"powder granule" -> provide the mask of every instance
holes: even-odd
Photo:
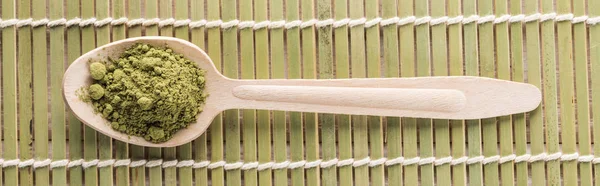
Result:
[[[196,117],[202,110],[207,94],[203,92],[205,85],[204,75],[205,71],[197,67],[195,63],[174,52],[168,48],[159,48],[144,44],[136,44],[125,51],[118,59],[91,63],[90,72],[95,83],[87,89],[87,95],[93,99],[83,98],[91,103],[95,111],[111,122],[112,128],[125,134],[142,137],[149,141],[157,143],[167,141],[179,130],[184,128],[196,120]]]

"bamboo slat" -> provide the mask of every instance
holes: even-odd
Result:
[[[84,147],[83,149],[84,155],[83,159],[88,162],[93,160],[98,159],[98,155],[97,149],[98,149],[96,132],[88,126],[84,126],[84,139],[83,143]],[[96,40],[95,29],[92,25],[81,28],[81,38],[94,38],[94,40],[85,40],[86,42],[81,41],[81,49],[83,54],[91,50],[93,50],[96,46]],[[92,166],[84,169],[84,184],[93,186],[98,185],[98,171],[97,166]],[[84,19],[95,17],[94,12],[94,1],[81,1],[82,15],[81,17]]]
[[[51,132],[52,140],[51,144],[52,148],[52,161],[67,159],[66,146],[67,143],[65,105],[62,98],[61,86],[63,73],[65,69],[65,29],[62,25],[58,27],[50,28],[49,40],[50,66],[50,100]],[[63,18],[64,1],[60,0],[54,0],[49,2],[49,9],[54,11],[49,11],[49,19],[56,19]],[[67,173],[65,167],[61,167],[52,169],[52,185],[67,185]],[[47,134],[47,128],[39,128],[38,130],[43,130],[43,133]],[[43,143],[47,144],[47,135],[44,141],[40,140]],[[46,146],[46,151],[48,151]]]
[[[540,30],[539,25],[540,25],[539,21],[533,21],[526,24],[526,49],[527,53],[526,60],[528,69],[527,74],[528,83],[532,84],[542,89],[541,75],[540,48],[539,44],[540,42],[539,36]],[[544,136],[543,131],[534,132],[530,133],[531,147],[530,153],[534,155],[544,153]],[[545,184],[545,175],[544,162],[535,162],[531,164],[532,184],[539,185]],[[538,107],[537,109],[529,113],[530,122],[529,124],[529,128],[543,129],[544,126],[542,118],[543,114],[541,107]],[[526,1],[524,6],[526,15],[527,14],[538,12],[538,3],[535,1]]]
[[[73,113],[69,112],[68,116],[69,146],[68,158],[76,160],[83,158],[83,135],[83,124],[75,117]],[[67,60],[69,64],[73,62],[76,58],[78,58],[82,51],[81,34],[84,31],[76,27],[68,27],[67,30],[67,51]],[[83,185],[83,171],[82,167],[74,167],[69,169],[68,173],[70,185]],[[66,6],[66,17],[70,19],[82,16],[79,8],[73,8],[75,7],[79,7],[80,1],[78,0],[68,0]]]
[[[400,73],[401,77],[416,77],[415,44],[416,43],[414,28],[414,24],[410,23],[399,28],[399,41],[399,50],[404,52],[400,52],[400,64],[401,71]],[[390,145],[397,143],[397,145],[402,145],[404,158],[407,159],[415,158],[418,154],[418,148],[417,143],[418,139],[417,134],[417,123],[415,118],[402,118],[402,143],[398,142],[389,142]],[[404,166],[404,183],[408,185],[417,185],[419,177],[418,169],[418,165],[413,164]],[[398,3],[406,6],[399,6],[399,13],[400,17],[405,17],[414,15],[414,9],[413,11],[414,2],[411,0],[402,0]],[[394,178],[390,176],[390,182],[392,182]],[[400,181],[393,184],[401,185]]]
[[[242,111],[243,143],[244,155],[243,160],[246,162],[257,162],[257,135],[256,110],[247,109]],[[254,52],[255,54],[254,45],[254,33],[252,29],[239,30],[240,48],[241,79],[256,79],[255,69]],[[253,0],[243,0],[239,2],[241,7],[247,7],[245,8],[240,8],[240,20],[245,21],[253,20]],[[244,181],[244,185],[253,186],[258,185],[257,169],[243,170]]]
[[[258,163],[264,163],[271,162],[272,145],[271,144],[271,113],[267,110],[257,110],[257,131],[261,131],[260,135],[258,135]],[[268,29],[265,28],[259,29],[254,32],[255,41],[256,77],[258,79],[269,79],[270,75],[269,64],[270,64],[269,57],[270,53],[268,43],[268,35],[269,37]],[[254,19],[257,21],[261,21],[268,20],[268,0],[255,0],[254,12],[255,14]],[[268,186],[272,185],[272,169],[266,169],[258,172],[258,185],[264,185]]]
[[[134,167],[130,169],[130,176],[129,178],[132,186],[141,186],[146,185],[146,171],[145,167]],[[141,0],[129,0],[128,3],[127,16],[132,19],[141,18],[142,14],[141,8],[142,2]],[[146,150],[145,148],[140,146],[134,145],[130,145],[128,148],[130,152],[132,161],[137,161],[142,160],[146,158],[145,154]],[[127,28],[127,37],[138,37],[142,35],[142,25]],[[118,174],[117,177],[118,180]]]
[[[591,72],[596,72],[600,71],[600,48],[596,47],[594,48],[590,48],[590,60]],[[589,46],[592,46],[600,44],[600,25],[594,25],[589,27]],[[591,107],[592,111],[596,111],[600,110],[600,91],[592,91],[591,95],[592,103]],[[600,154],[600,135],[593,135],[594,149],[593,154]],[[600,78],[600,73],[591,73],[590,76],[593,81],[591,81],[591,87],[600,87],[600,81],[596,80]],[[595,185],[600,185],[600,176],[600,165],[596,164],[594,167],[594,175]],[[589,8],[589,16],[600,16],[600,10],[592,8]],[[600,130],[600,122],[593,122],[593,134]],[[587,7],[592,6],[592,7],[600,5],[600,2],[596,1],[589,1]],[[593,121],[600,121],[600,115],[596,114],[593,114]]]
[[[302,78],[302,64],[300,32],[300,27],[286,30],[287,54],[286,62],[287,60],[288,79],[298,79]],[[293,162],[301,161],[305,159],[304,152],[304,130],[302,113],[296,112],[289,112],[289,130],[294,132],[289,132],[290,138],[290,160]],[[300,1],[286,1],[286,20],[289,21],[298,20],[300,16],[299,13],[300,9],[299,5]],[[304,186],[305,178],[304,169],[291,169],[291,179],[290,181],[292,186]]]
[[[463,28],[464,32],[464,53],[465,75],[470,76],[479,76],[479,55],[478,28],[477,24],[473,23],[464,24]],[[481,133],[481,125],[480,120],[466,120],[467,132],[467,141],[468,157],[471,158],[481,156],[481,142],[482,138]],[[469,185],[483,185],[483,169],[481,163],[474,163],[469,165],[468,166],[468,181]],[[477,1],[471,0],[463,0],[463,14],[466,16],[477,15]]]
[[[423,24],[415,26],[416,35],[415,33],[416,43],[416,76],[422,77],[431,75],[431,46],[430,29],[429,24]],[[419,157],[434,157],[433,146],[433,131],[432,120],[422,118],[417,120],[418,133],[419,147]],[[420,180],[422,185],[433,185],[435,181],[434,168],[432,164],[419,165],[420,173]],[[415,15],[421,17],[430,15],[429,10],[429,1],[415,1]]]
[[[270,71],[272,79],[285,79],[286,69],[285,70],[286,63],[284,53],[285,55],[285,48],[280,46],[285,46],[284,33],[284,28],[274,28],[269,30],[270,32]],[[273,147],[273,157],[274,162],[282,162],[287,161],[288,157],[287,146],[287,131],[286,112],[280,111],[272,111],[272,127]],[[284,0],[272,0],[269,2],[270,20],[284,20]],[[273,170],[274,180],[274,185],[284,185],[288,183],[288,171],[286,167],[281,169]]]
[[[384,49],[383,56],[383,68],[387,69],[383,73],[384,77],[400,77],[400,56],[404,55],[404,53],[408,53],[408,51],[399,52],[399,29],[395,26],[387,26],[382,28],[383,35],[383,41],[382,41]],[[386,146],[389,158],[397,158],[402,156],[402,136],[401,119],[394,117],[387,117],[386,127],[385,136],[384,140],[386,140]],[[392,0],[382,1],[382,18],[390,18],[399,16],[399,7],[397,2]],[[401,165],[395,165],[387,168],[387,174],[388,172],[387,181],[392,185],[401,185],[403,181],[402,176],[402,169]],[[369,77],[374,77],[379,74],[369,74]],[[382,175],[385,182],[385,175]]]
[[[302,29],[301,33],[302,37],[302,49],[303,79],[313,79],[317,78],[317,69],[316,65],[317,61],[316,49],[316,38],[314,26],[309,26]],[[317,118],[317,113],[304,113],[305,136],[306,152],[306,161],[315,161],[319,159],[319,136]],[[315,10],[314,9],[314,1],[310,0],[302,0],[301,6],[302,18],[304,20],[314,19]],[[320,167],[316,167],[306,170],[306,185],[319,185],[320,183],[319,179],[320,171]]]
[[[431,47],[433,72],[432,76],[448,76],[448,54],[447,47],[448,43],[447,36],[447,26],[443,24],[439,24],[431,27]],[[450,128],[448,120],[436,119],[432,122],[435,132],[435,158],[442,158],[450,156]],[[435,175],[436,183],[441,186],[443,185],[447,186],[451,185],[451,172],[449,163],[435,167]],[[438,17],[446,15],[445,8],[446,10],[446,2],[443,0],[432,1],[431,16]]]
[[[155,167],[150,167],[148,170],[149,178],[148,183],[152,186],[162,185],[163,181],[163,177],[162,168],[159,166]],[[158,17],[158,2],[156,1],[146,0],[145,7],[145,15],[148,17]],[[148,153],[147,158],[150,160],[162,159],[162,150],[159,148],[147,148]],[[145,28],[145,34],[149,36],[155,36],[159,35],[158,25],[153,25]]]
[[[35,27],[32,32],[32,48],[31,52],[37,55],[32,55],[33,65],[33,103],[35,103],[33,109],[33,123],[34,127],[33,131],[34,147],[34,159],[39,160],[44,160],[48,158],[48,82],[48,73],[47,69],[48,65],[47,52],[48,47],[46,40],[47,29],[44,27]],[[42,167],[34,170],[35,183],[39,185],[49,185],[49,167]],[[35,19],[41,19],[46,17],[46,1],[32,4],[32,12],[31,17]],[[60,64],[57,65],[59,70],[56,70],[60,73],[63,67],[62,60],[58,60]]]
[[[240,161],[240,137],[239,114],[238,110],[231,109],[233,110],[228,110],[223,114],[224,118],[223,122],[225,137],[225,161],[228,163],[234,163]],[[222,46],[223,74],[228,77],[234,79],[238,79],[238,51],[237,28],[231,28],[222,30]],[[236,1],[222,1],[221,7],[228,11],[223,11],[221,18],[226,21],[237,19],[236,14]],[[228,185],[236,186],[241,185],[241,170],[237,169],[227,170],[225,176],[227,179],[225,183]]]
[[[130,176],[130,172],[128,167],[122,166],[120,167],[116,167],[114,171],[115,175],[115,181],[116,179],[115,185],[120,186],[125,186],[129,185]],[[128,144],[117,140],[114,143],[115,159],[125,159],[129,158],[129,151]],[[116,25],[112,27],[112,41],[115,41],[125,39],[126,35],[126,25]],[[125,17],[125,2],[121,1],[115,1],[111,4],[112,8],[112,17]]]
[[[449,75],[456,76],[464,75],[464,64],[463,49],[462,24],[448,25],[448,45]],[[459,120],[450,120],[451,136],[451,155],[454,157],[465,157],[465,134],[466,130],[465,125],[465,121]],[[467,185],[466,175],[467,175],[465,162],[457,165],[452,165],[452,185]],[[461,0],[448,0],[448,16],[457,16],[461,14]]]
[[[523,82],[525,81],[523,57],[523,23],[510,23],[510,42],[512,81]],[[527,126],[525,114],[517,114],[512,116],[514,127],[514,134],[515,152],[518,157],[527,153]],[[528,185],[528,174],[529,174],[527,162],[516,163],[516,185]],[[514,1],[510,1],[510,14],[518,14],[522,13],[522,2],[519,0]]]
[[[100,161],[104,160],[108,160],[113,158],[112,139],[104,134],[97,133],[98,147],[98,158]],[[99,176],[98,182],[100,186],[113,186],[113,166],[108,166],[106,167],[98,168]],[[96,27],[96,46],[104,45],[110,43],[110,25],[104,25],[106,26]],[[95,7],[96,11],[96,18],[102,19],[110,17],[109,12],[109,1],[96,1]]]
[[[16,159],[18,154],[17,147],[17,78],[16,45],[17,41],[16,36],[15,26],[10,26],[2,29],[2,81],[3,97],[2,101],[3,121],[3,133],[4,143],[2,144],[3,150],[3,157],[7,159]],[[12,19],[16,18],[15,2],[11,0],[2,0],[2,19]],[[4,184],[9,185],[16,185],[18,175],[16,167],[8,167],[3,169],[5,179]]]
[[[178,167],[177,169],[178,175],[173,177],[177,180],[174,184],[175,184],[179,181],[179,185],[186,186],[191,186],[193,182],[192,167]],[[177,0],[173,2],[175,7],[175,19],[183,20],[189,18],[188,11],[188,1],[181,0]],[[185,144],[177,147],[177,151],[176,156],[177,160],[181,161],[192,160],[192,142]],[[186,40],[190,41],[189,34],[189,29],[186,25],[181,27],[174,28],[175,37]]]
[[[335,51],[335,68],[336,71],[335,78],[350,78],[350,70],[355,68],[350,67],[349,43],[351,42],[364,41],[364,34],[360,34],[358,40],[349,41],[354,37],[349,36],[348,26],[342,26],[334,29]],[[352,148],[352,123],[349,115],[340,115],[336,115],[336,117],[338,136],[339,159],[348,159],[353,157]],[[334,16],[337,21],[348,17],[348,3],[351,3],[350,7],[358,7],[363,6],[363,1],[348,2],[344,0],[336,0],[335,2]],[[349,166],[339,167],[339,176],[343,178],[353,178],[353,167]],[[339,185],[352,185],[354,181],[353,179],[339,179]],[[361,47],[358,51],[364,51],[364,45],[357,44],[354,46]],[[355,12],[350,14],[362,14],[362,11]],[[360,27],[356,27],[355,30],[364,30]],[[360,67],[355,70],[363,70],[365,69]],[[363,177],[362,180],[366,177],[361,175],[355,178]],[[363,17],[361,15],[357,17]],[[352,32],[350,33],[354,34],[356,33]],[[349,9],[354,10],[354,8]]]
[[[367,40],[364,26],[358,26],[351,29],[350,41],[352,45],[350,49],[351,59],[351,69],[352,78],[366,78],[366,72],[365,67],[367,66],[366,59],[366,40]],[[354,143],[353,147],[355,159],[361,159],[365,158],[369,155],[368,138],[368,133],[367,116],[351,116],[351,120],[353,135],[353,139]],[[362,166],[360,167],[354,168],[354,185],[369,185],[369,171],[367,166]],[[367,5],[361,1],[357,1],[353,4],[351,4],[350,16],[355,19],[366,16],[364,14]],[[341,129],[343,127],[342,120],[337,120],[338,124]],[[342,170],[346,167],[340,167],[340,176],[342,176]],[[342,132],[339,137],[344,137]],[[343,66],[340,64],[336,64],[336,66]],[[340,184],[345,181],[340,180]],[[340,146],[340,151],[342,150],[342,146]],[[337,71],[338,74],[343,72]],[[339,157],[343,157],[341,153]],[[346,179],[347,181],[351,179]]]
[[[573,37],[572,24],[568,22],[559,22],[557,25],[557,41],[558,67],[560,72],[559,83],[560,96],[559,100],[561,109],[560,114],[560,136],[562,140],[562,152],[566,154],[577,153],[576,125],[575,106],[575,89],[573,69],[574,69],[573,58]],[[569,161],[565,162],[562,162],[563,183],[567,185],[574,185],[578,183],[578,166],[576,161]],[[571,13],[571,0],[558,0],[556,12],[560,14]],[[586,78],[586,74],[584,71],[581,76]]]
[[[546,137],[545,141],[546,145],[546,150],[549,155],[560,151],[559,142],[559,128],[558,124],[559,114],[557,110],[557,88],[556,65],[555,23],[551,21],[546,21],[541,23],[541,47],[542,77],[544,97],[543,101],[544,109],[544,121],[546,132]],[[560,168],[560,162],[556,160],[546,162],[547,184],[552,185],[557,185],[561,183]],[[541,0],[541,13],[554,12],[554,2],[550,0]],[[566,75],[561,74],[561,77]]]
[[[32,40],[31,36],[32,32],[32,27],[19,27],[17,30],[17,44],[19,48],[17,51],[17,61],[18,84],[17,88],[18,100],[18,158],[26,160],[32,158],[32,149],[28,146],[32,143],[31,134],[31,124],[33,121],[33,104],[32,100],[33,96],[32,87]],[[18,177],[11,178],[7,176],[8,179],[15,179],[19,184],[24,186],[33,185],[33,177],[31,167],[27,167],[23,168],[18,168]],[[31,17],[31,1],[17,1],[17,18],[24,19]],[[7,185],[11,185],[8,182]]]
[[[158,4],[159,8],[158,17],[162,19],[167,19],[173,17],[173,12],[172,8],[174,3],[173,0],[161,0]],[[163,169],[164,182],[163,185],[174,186],[172,185],[177,185],[177,167],[168,167]],[[177,154],[176,147],[168,147],[166,148],[162,148],[162,157],[163,161],[171,161],[177,159]],[[160,36],[165,36],[174,37],[174,29],[172,25],[167,25],[169,26],[164,26],[159,29]],[[165,7],[171,7],[169,8],[163,8]]]
[[[480,64],[479,62],[480,76],[486,77],[495,78],[496,65],[494,53],[495,48],[493,44],[482,44],[486,42],[492,42],[494,39],[494,25],[491,23],[483,23],[478,26],[479,35],[478,40],[480,44],[479,47],[479,56]],[[488,157],[498,154],[497,137],[497,122],[496,118],[487,118],[481,120],[482,135],[483,143],[483,156]],[[484,180],[484,185],[499,185],[498,162],[491,162],[493,163],[484,164],[483,168]],[[488,15],[493,14],[493,1],[489,0],[478,1],[478,13],[481,15]]]
[[[588,79],[589,77],[588,71],[589,67],[588,61],[587,40],[587,30],[584,24],[580,23],[573,26],[574,39],[573,52],[573,59],[575,67],[575,89],[576,117],[577,131],[579,135],[577,139],[579,142],[579,153],[583,155],[587,155],[591,154],[590,126],[589,91]],[[589,161],[580,164],[579,169],[580,181],[582,185],[593,185],[592,170],[592,166]],[[585,1],[579,0],[573,0],[573,12],[575,16],[582,16],[586,14],[586,6]]]
[[[509,30],[509,23],[496,24],[495,31],[495,39],[496,41],[495,46],[497,73],[497,78],[505,80],[511,80],[511,75],[510,68],[511,64],[510,57]],[[498,125],[500,144],[500,156],[508,156],[513,154],[513,121],[511,116],[503,116],[498,118]],[[500,176],[501,178],[500,183],[505,186],[514,185],[514,167],[513,162],[500,163]],[[499,16],[508,14],[507,5],[507,1],[503,0],[495,1],[494,7],[496,7],[495,11],[495,15]]]
[[[215,117],[209,128],[210,134],[211,157],[210,159],[212,162],[223,161],[223,149],[224,151],[223,142],[223,121],[222,114],[220,114]],[[221,42],[221,29],[218,27],[214,28],[210,28],[207,30],[208,34],[207,47],[207,53],[212,60],[217,69],[222,72]],[[207,20],[220,20],[220,6],[219,2],[211,1],[207,1],[206,5],[207,7]],[[222,167],[211,170],[211,184],[217,186],[224,185],[224,171]]]
[[[317,28],[317,49],[318,79],[330,79],[334,78],[334,64],[332,26],[330,25]],[[318,114],[318,123],[321,129],[321,158],[326,161],[337,158],[335,116],[331,114]],[[324,186],[333,186],[338,184],[337,175],[337,166],[330,166],[332,167],[322,168],[321,179],[321,184]],[[332,18],[332,4],[331,0],[320,0],[316,2],[317,19],[324,20]]]
[[[207,136],[208,130],[198,138],[193,141],[193,154],[195,162],[209,161],[207,154],[208,150],[207,145]],[[190,1],[190,9],[195,10],[190,12],[191,14],[191,20],[196,21],[201,20],[205,18],[205,2],[200,0],[195,1]],[[189,29],[191,33],[191,42],[206,51],[205,30],[204,26],[199,28]],[[194,181],[196,186],[207,186],[209,181],[208,176],[208,171],[206,167],[194,169]]]

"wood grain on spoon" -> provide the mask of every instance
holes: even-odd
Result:
[[[209,57],[198,47],[184,40],[167,37],[150,36],[126,39],[108,44],[91,51],[78,58],[67,70],[63,79],[64,97],[70,108],[81,121],[102,133],[122,141],[138,145],[156,147],[172,147],[192,141],[203,133],[218,113],[228,109],[258,109],[345,114],[450,119],[472,119],[487,118],[531,111],[540,105],[541,95],[539,89],[532,85],[488,78],[455,76],[451,77],[392,78],[344,79],[322,80],[283,79],[265,80],[237,80],[226,78],[217,71]],[[209,94],[203,111],[190,126],[177,132],[171,140],[161,143],[151,143],[138,136],[128,136],[112,129],[107,120],[95,113],[89,104],[81,101],[75,92],[81,88],[91,84],[88,67],[88,62],[118,57],[123,51],[136,43],[144,43],[156,46],[166,46],[197,63],[198,67],[206,70],[206,90]]]

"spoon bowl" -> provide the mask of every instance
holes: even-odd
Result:
[[[85,124],[101,133],[121,141],[141,146],[156,147],[171,147],[188,143],[203,134],[216,116],[224,110],[233,109],[255,109],[365,115],[447,119],[474,119],[495,117],[531,111],[539,106],[541,99],[541,91],[536,87],[529,84],[479,77],[456,76],[452,77],[392,78],[335,79],[321,80],[300,79],[296,80],[283,79],[261,80],[238,80],[225,77],[218,71],[206,53],[195,45],[187,41],[170,37],[146,36],[121,40],[101,46],[81,56],[72,63],[65,73],[63,81],[63,95],[66,102],[77,118]],[[112,129],[108,121],[94,111],[91,105],[81,100],[77,93],[79,89],[91,85],[92,81],[88,66],[90,62],[106,60],[108,58],[116,59],[127,49],[137,43],[143,43],[158,47],[167,47],[196,63],[199,68],[206,70],[205,79],[205,91],[209,94],[207,98],[202,112],[198,114],[196,122],[192,123],[186,128],[179,130],[170,140],[160,143],[152,143],[141,137],[127,135]]]

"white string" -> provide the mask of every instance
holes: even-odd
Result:
[[[367,158],[360,159],[362,160],[354,161],[352,164],[353,167],[358,167],[363,166],[368,164],[371,160],[369,157],[365,157]]]
[[[351,165],[353,165],[353,163],[355,163],[354,159],[350,158],[352,159],[348,159],[342,160],[337,162],[337,166],[340,167]],[[368,160],[367,161],[368,163]]]
[[[465,156],[462,157],[457,159],[453,159],[451,162],[451,165],[456,165],[461,164],[466,162],[469,158]]]
[[[449,25],[451,25],[461,23],[462,19],[463,21],[463,16],[455,16],[457,17],[448,18],[447,23]]]
[[[290,169],[294,169],[299,168],[305,166],[306,162],[305,160],[300,160],[302,161],[293,162],[288,165],[289,170]]]
[[[229,21],[221,23],[221,28],[226,29],[232,28],[233,27],[239,24],[239,21],[237,20],[233,20]],[[214,23],[216,28],[218,26],[215,24],[220,22],[214,22],[210,24],[212,26]],[[208,28],[208,23],[207,26]]]
[[[111,166],[115,163],[115,160],[114,159],[111,159],[107,160],[99,161],[97,165],[98,168],[106,167]]]
[[[129,166],[132,167],[138,167],[146,165],[147,161],[145,160],[139,160],[131,162]]]
[[[547,13],[549,14],[545,14],[541,15],[540,20],[540,22],[544,22],[546,21],[555,19],[557,15],[556,13]]]
[[[447,22],[449,18],[447,16],[443,16],[443,17],[432,19],[430,23],[431,26],[437,25],[443,23],[447,23]]]
[[[388,159],[385,163],[386,166],[389,166],[401,164],[404,162],[404,157],[399,157],[389,160]]]
[[[394,18],[390,18],[382,20],[381,21],[380,23],[381,27],[384,27],[389,25],[396,24],[399,22],[400,18],[398,17],[392,17]],[[366,23],[366,19],[361,19],[364,20]]]
[[[177,165],[178,161],[176,160],[171,160],[169,161],[164,161],[162,165],[162,169],[163,168],[175,167]]]
[[[82,165],[81,166],[85,169],[89,168],[90,167],[95,166],[97,165],[99,161],[98,159],[93,159],[95,160],[87,161],[82,162]]]
[[[472,15],[468,17],[463,19],[463,24],[468,24],[478,21],[480,18],[480,16],[476,15]]]
[[[82,20],[80,18],[79,26],[81,27],[85,27],[93,24],[97,21],[96,18],[88,18],[90,19]]]
[[[272,169],[274,170],[283,169],[287,168],[290,163],[289,161],[286,161],[282,162],[273,164]]]
[[[427,157],[429,158],[424,158],[420,159],[419,163],[417,164],[422,165],[431,164],[435,162],[435,157]]]
[[[157,159],[159,160],[151,160],[146,163],[146,167],[152,168],[151,167],[161,166],[163,162],[161,159]]]
[[[243,165],[242,165],[241,169],[244,170],[256,169],[258,167],[259,163],[257,162],[250,162],[252,163],[247,163]]]
[[[323,160],[318,160],[309,162],[306,163],[304,168],[307,169],[314,168],[320,165],[322,161]]]
[[[29,160],[21,161],[18,163],[18,167],[21,168],[32,166],[35,162],[35,160],[31,159],[27,159]]]
[[[514,161],[516,157],[516,155],[514,154],[510,154],[512,155],[505,156],[500,158],[499,160],[499,164],[502,164],[510,161]]]
[[[255,24],[255,22],[253,21],[243,21],[238,24],[238,29],[243,30],[241,29],[252,28]]]
[[[477,21],[478,24],[483,24],[485,23],[494,21],[497,18],[493,15],[487,15],[489,16],[480,17]]]
[[[398,21],[397,25],[401,26],[415,22],[416,18],[415,16],[410,16],[403,18]]]
[[[425,24],[431,21],[431,17],[429,16],[424,16],[426,17],[417,18],[414,22],[415,26],[422,25],[420,24]]]
[[[50,165],[52,161],[50,159],[46,159],[44,160],[38,161],[34,161],[33,166],[34,170],[35,169],[42,167],[45,167]]]
[[[222,167],[227,163],[224,161],[220,161],[212,163],[207,166],[208,169],[213,169],[217,168]]]
[[[131,164],[131,160],[129,159],[121,159],[123,160],[119,160],[115,161],[114,165],[112,166],[116,167],[125,166],[129,166]]]
[[[350,20],[349,18],[344,18],[346,19],[342,19],[334,22],[333,24],[333,28],[337,28],[348,25],[348,24]]]
[[[450,156],[446,157],[437,159],[434,161],[434,165],[437,166],[449,163],[453,162],[452,161],[452,157]]]
[[[225,164],[223,168],[225,169],[223,170],[231,170],[238,169],[243,168],[241,167],[245,164],[242,162],[237,162],[233,163],[229,163]]]
[[[512,16],[510,17],[509,20],[510,23],[522,22],[525,18],[525,15],[521,14],[518,14],[520,15]]]
[[[526,16],[522,14],[516,15],[505,15],[499,16],[489,15],[485,16],[473,15],[466,17],[461,16],[451,17],[446,16],[434,18],[428,16],[417,18],[413,16],[403,18],[395,17],[384,19],[378,17],[368,20],[365,18],[351,19],[347,18],[339,20],[328,19],[326,20],[316,20],[314,19],[306,21],[299,20],[287,21],[282,20],[276,21],[264,21],[257,23],[253,21],[243,21],[233,20],[225,22],[218,20],[209,21],[205,20],[192,21],[188,19],[178,20],[171,18],[162,20],[158,18],[153,18],[147,19],[141,18],[128,20],[125,16],[117,19],[111,17],[99,19],[93,17],[83,20],[79,18],[67,19],[63,18],[52,20],[45,18],[34,20],[32,18],[24,19],[18,19],[0,20],[0,28],[4,28],[12,26],[20,27],[29,26],[33,27],[46,26],[50,27],[63,26],[69,27],[75,25],[82,27],[93,25],[97,27],[101,27],[109,24],[114,26],[119,25],[125,25],[129,27],[140,25],[147,26],[158,25],[159,27],[170,26],[177,27],[188,26],[191,28],[198,28],[204,26],[208,28],[220,27],[226,29],[234,27],[241,29],[251,28],[256,29],[269,28],[273,29],[278,28],[282,28],[289,29],[297,27],[304,28],[311,26],[321,27],[328,26],[335,28],[346,26],[352,27],[364,24],[366,28],[372,27],[376,25],[385,26],[396,24],[400,26],[411,23],[418,25],[429,23],[431,25],[445,24],[450,25],[460,23],[467,24],[475,22],[478,24],[482,24],[490,22],[497,24],[507,22],[513,23],[522,22],[526,23],[534,21],[544,22],[551,20],[558,22],[569,21],[574,24],[579,23],[586,23],[590,25],[594,25],[600,22],[600,17],[579,16],[575,18],[573,14],[561,14],[551,13],[543,14],[537,13]]]
[[[209,164],[210,166],[210,162],[208,161],[200,161],[202,162],[197,162],[192,165],[192,168],[196,169],[201,168],[206,168]]]
[[[194,160],[185,160],[183,161],[179,161],[176,166],[177,167],[192,167],[194,164]]]
[[[308,162],[305,160],[293,162],[289,161],[260,163],[256,162],[241,162],[227,163],[223,161],[212,162],[208,161],[195,162],[194,160],[186,160],[180,161],[174,160],[168,161],[164,161],[160,159],[154,160],[140,160],[132,161],[129,159],[113,159],[101,160],[95,159],[88,161],[81,159],[72,161],[65,159],[53,161],[49,159],[39,160],[30,159],[22,161],[18,159],[8,160],[0,159],[0,165],[3,167],[12,167],[16,166],[20,168],[30,167],[34,168],[46,167],[50,166],[50,169],[63,167],[70,168],[81,166],[84,169],[95,166],[99,168],[106,167],[113,167],[128,166],[133,168],[142,166],[149,167],[160,167],[164,168],[173,167],[192,167],[193,169],[204,168],[213,169],[222,167],[226,170],[233,170],[237,169],[246,170],[256,169],[260,171],[268,169],[294,169],[301,168],[308,169],[318,167],[322,168],[351,166],[355,167],[366,166],[373,167],[381,165],[389,166],[400,165],[425,165],[432,164],[435,166],[449,164],[453,166],[465,163],[469,165],[477,163],[487,164],[492,163],[497,163],[501,164],[509,162],[519,163],[524,162],[534,163],[539,161],[543,162],[554,161],[576,161],[582,163],[587,163],[600,164],[600,157],[597,158],[593,155],[579,155],[578,153],[564,154],[558,152],[551,154],[543,153],[535,155],[526,154],[520,155],[513,154],[502,157],[498,155],[489,157],[479,156],[469,158],[465,156],[459,158],[455,158],[450,156],[441,158],[429,157],[425,158],[415,157],[408,159],[401,157],[390,159],[383,158],[375,159],[368,157],[358,160],[352,158],[343,160],[333,159],[327,161],[319,160]]]
[[[419,162],[420,158],[421,157],[416,157],[409,159],[405,159],[403,163],[403,165],[407,166],[408,165],[417,164]]]
[[[579,17],[574,17],[572,20],[572,22],[573,24],[582,23],[586,21],[586,19],[587,21],[589,17],[587,16],[577,16]]]
[[[338,163],[338,159],[336,158],[337,159],[332,159],[327,161],[321,162],[320,167],[323,168],[328,168],[332,166],[337,164]]]
[[[378,158],[380,159],[372,160],[369,162],[369,167],[374,167],[385,164],[387,162],[387,158]]]
[[[268,163],[259,164],[257,167],[257,171],[261,171],[272,168],[273,164],[276,164],[273,162],[266,162]]]
[[[285,28],[287,29],[296,28],[294,27],[299,27],[302,23],[302,21],[298,20],[294,20],[296,21],[292,21],[285,24]]]
[[[282,20],[280,21],[278,21],[270,22],[268,28],[273,29],[278,28],[282,28],[284,27],[286,22]]]
[[[114,19],[109,23],[112,25],[119,25],[126,24],[128,22],[128,18],[124,17],[120,17],[122,18]]]
[[[34,27],[42,26],[43,25],[47,25],[49,22],[49,20],[45,18],[42,19],[34,21],[31,22],[31,26]]]
[[[500,160],[500,156],[498,155],[489,157],[483,159],[482,164],[485,165],[491,163],[498,162]]]
[[[50,169],[61,167],[64,167],[68,165],[69,161],[70,160],[64,159],[61,160],[53,161],[50,163]]]
[[[174,27],[178,27],[187,26],[191,23],[191,20],[189,19],[185,19],[183,20],[176,20],[173,24]]]
[[[79,159],[79,160],[70,161],[67,166],[69,168],[75,167],[77,166],[81,166],[84,161],[83,159]]]
[[[365,28],[370,28],[374,26],[379,24],[381,22],[382,18],[378,18],[380,17],[376,18],[375,18],[371,20],[367,20],[364,24]]]
[[[493,23],[496,24],[503,23],[509,21],[511,17],[510,15],[505,15],[507,14],[503,15],[499,17],[497,17],[495,18]]]

